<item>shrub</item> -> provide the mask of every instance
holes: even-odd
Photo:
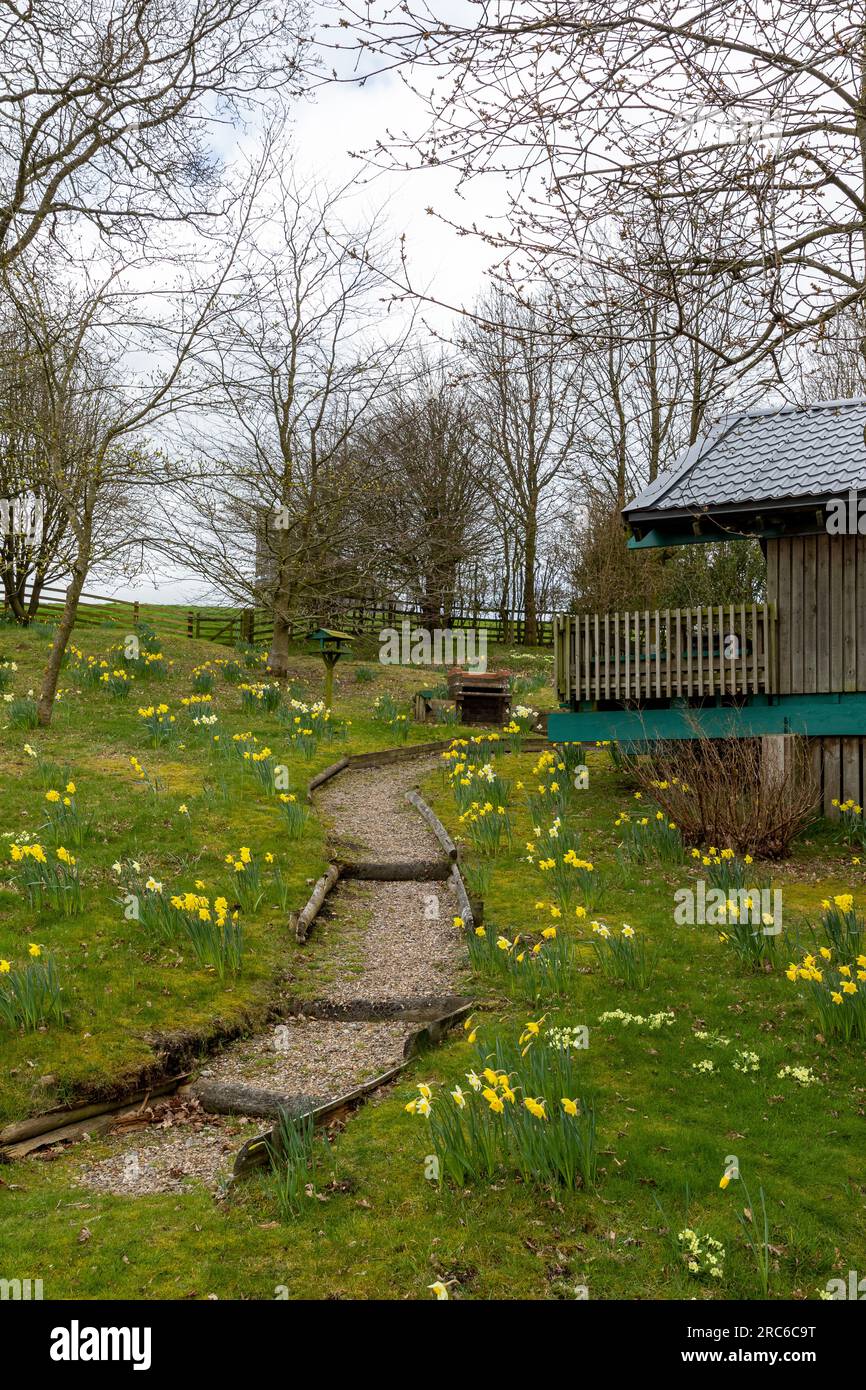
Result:
[[[818,804],[818,786],[805,741],[795,736],[786,736],[784,760],[776,760],[760,739],[709,739],[696,729],[694,738],[658,744],[649,755],[624,755],[624,763],[633,780],[662,808],[668,819],[676,825],[687,843],[731,846],[737,853],[779,859],[788,853],[792,840],[814,817]]]

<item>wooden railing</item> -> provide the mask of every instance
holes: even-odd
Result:
[[[777,690],[776,621],[774,605],[730,604],[690,608],[580,615],[558,615],[554,621],[555,682],[560,702],[641,702],[682,697],[707,697],[773,693]]]

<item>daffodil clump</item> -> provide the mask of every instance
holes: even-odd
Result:
[[[705,852],[695,847],[690,850],[690,857],[706,871],[707,880],[714,888],[718,888],[725,892],[740,892],[765,886],[766,880],[757,881],[753,868],[753,856],[747,854],[742,856],[729,847],[718,850],[716,846],[710,846]]]
[[[159,779],[149,773],[135,756],[131,754],[129,761],[132,772],[137,781],[143,782],[150,791],[156,794],[162,789],[162,785]]]
[[[622,750],[617,740],[601,740],[596,742],[595,747],[603,751],[607,757],[613,769],[618,772],[622,771],[624,764]]]
[[[215,684],[215,676],[214,667],[217,663],[206,662],[194,668],[191,673],[191,681],[193,692],[197,694],[212,694]]]
[[[838,818],[839,826],[838,837],[849,845],[866,849],[866,824],[864,824],[863,807],[852,798],[842,801],[834,798],[830,804],[838,811]]]
[[[192,695],[181,698],[180,704],[194,720],[204,714],[212,714],[213,695],[209,692],[197,692]]]
[[[245,911],[252,913],[256,911],[264,896],[261,869],[259,861],[248,846],[243,846],[235,853],[230,852],[226,854],[224,862],[228,865],[233,875],[232,890]],[[273,855],[268,852],[264,858],[267,863],[273,862]]]
[[[817,1018],[821,1033],[827,1038],[838,1038],[844,1041],[866,1038],[866,953],[861,953],[853,959],[844,960],[831,947],[823,946],[816,953],[806,952],[799,963],[791,963],[785,973],[790,982],[805,985],[807,997]]]
[[[9,660],[0,660],[0,692],[7,690],[12,682],[14,676],[18,669],[17,664]]]
[[[593,935],[592,943],[600,971],[609,981],[633,988],[644,989],[650,984],[654,972],[655,955],[649,951],[645,943],[628,923],[624,925],[615,933],[605,923],[594,921],[591,925]]]
[[[100,682],[108,691],[111,695],[117,698],[127,698],[132,684],[131,678],[124,668],[117,667],[103,672],[100,678]]]
[[[690,1275],[696,1278],[708,1276],[721,1282],[724,1272],[725,1247],[721,1242],[704,1233],[688,1227],[678,1233],[677,1239],[685,1265]]]
[[[241,696],[242,709],[249,711],[259,711],[274,712],[280,705],[282,698],[282,691],[280,685],[276,682],[256,682],[254,683],[243,683],[238,686]]]
[[[721,926],[717,936],[720,944],[734,951],[743,965],[751,969],[759,969],[774,963],[779,936],[775,932],[764,930],[777,926],[773,912],[763,912],[759,888],[751,891],[730,889],[738,894],[736,898],[730,897],[714,911],[714,920]]]
[[[480,798],[508,808],[511,794],[511,780],[499,775],[492,761],[474,762],[461,754],[459,749],[453,743],[451,748],[441,755],[447,761],[446,778],[458,809],[465,814]]]
[[[51,856],[40,843],[11,843],[10,848],[11,859],[15,867],[14,876],[20,890],[26,894],[29,904],[37,910],[49,908],[66,916],[76,915],[82,908],[81,887],[76,858],[62,845],[58,845]]]
[[[545,824],[556,816],[565,821],[574,791],[574,783],[567,763],[561,751],[544,750],[531,770],[527,798],[530,820],[534,824]]]
[[[169,672],[174,665],[174,660],[167,661],[161,651],[144,651],[139,659],[140,665],[140,672],[143,676],[162,680]]]
[[[661,810],[649,807],[645,815],[621,810],[613,824],[620,833],[620,854],[628,861],[643,864],[654,861],[665,863],[680,863],[684,857],[684,848],[681,833],[677,825]],[[635,801],[642,801],[642,794],[638,791],[635,795]]]
[[[32,1032],[54,1023],[63,1023],[62,990],[52,957],[44,956],[40,943],[30,943],[28,947],[28,960],[22,965],[14,965],[8,960],[0,958],[0,1022],[10,1029]]]
[[[275,770],[277,765],[270,747],[266,745],[260,748],[243,750],[241,755],[244,769],[254,775],[268,794],[276,794]]]
[[[574,847],[568,847],[568,834],[562,831],[561,822],[558,817],[542,838],[537,826],[533,828],[534,840],[527,842],[527,858],[544,878],[546,887],[549,882],[554,902],[547,904],[554,916],[571,913],[577,894],[583,898],[584,915],[595,907],[600,896],[601,883],[593,861],[581,858]]]
[[[494,856],[511,841],[511,823],[507,808],[503,803],[496,804],[488,800],[482,803],[474,801],[459,818],[459,824],[479,853],[489,856]]]
[[[517,1172],[525,1182],[535,1185],[593,1188],[597,1181],[597,1156],[594,1108],[581,1095],[576,1050],[547,1045],[542,1020],[528,1023],[516,1045],[498,1041],[492,1053],[485,1055],[480,1046],[478,1064],[465,1075],[466,1087],[461,1084],[435,1092],[431,1086],[421,1082],[417,1094],[404,1108],[427,1123],[425,1142],[430,1144],[438,1160],[440,1182],[450,1179],[460,1187]],[[471,1019],[465,1025],[471,1040],[477,1041],[477,1031]]]
[[[320,700],[309,704],[293,697],[284,705],[280,706],[277,713],[281,723],[287,725],[294,741],[297,729],[303,729],[305,737],[310,737],[314,740],[332,742],[347,737],[350,723],[336,715]]]
[[[204,881],[197,881],[193,890],[171,893],[153,876],[145,877],[138,861],[130,860],[124,864],[117,862],[112,867],[119,883],[126,891],[118,900],[128,918],[140,922],[149,936],[162,945],[178,948],[190,946],[199,963],[215,970],[221,980],[228,973],[237,974],[242,967],[243,932],[238,909],[230,907],[227,896],[219,895],[212,899],[206,894]]]
[[[143,706],[138,709],[139,716],[142,720],[151,747],[157,748],[174,740],[176,729],[176,717],[171,713],[167,704],[163,703],[157,705]]]
[[[512,939],[501,933],[488,932],[483,924],[469,932],[467,939],[470,961],[475,972],[494,974],[510,993],[529,1002],[569,997],[574,988],[578,965],[576,942],[571,934],[558,931],[556,925],[552,923],[542,929],[539,940],[525,939],[518,933]]]
[[[534,727],[538,718],[538,710],[520,703],[512,707],[509,723],[504,727],[503,732],[511,752],[517,752],[521,750],[524,736]]]
[[[295,792],[278,792],[277,799],[285,822],[288,839],[298,839],[302,835],[308,819],[309,809],[305,800],[301,800]]]
[[[821,903],[822,913],[821,925],[830,945],[839,956],[848,957],[859,955],[864,946],[864,918],[855,907],[853,895],[849,893],[837,895],[831,899],[823,899]]]
[[[105,659],[101,659],[89,654],[85,654],[82,650],[73,644],[69,644],[64,657],[64,661],[72,678],[83,688],[94,688],[99,685],[103,674],[109,672],[109,664]]]
[[[406,743],[409,734],[410,722],[407,713],[400,710],[393,697],[389,692],[384,692],[374,700],[372,716],[374,721],[387,727],[398,743]]]
[[[80,848],[84,842],[91,825],[92,817],[82,813],[79,807],[75,781],[69,780],[61,790],[52,787],[47,790],[44,798],[48,814],[47,827],[55,844],[71,844]]]

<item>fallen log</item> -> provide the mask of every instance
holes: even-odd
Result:
[[[291,915],[290,923],[294,928],[299,942],[304,942],[307,938],[311,926],[324,903],[325,899],[340,877],[341,867],[336,864],[330,864],[327,871],[317,882],[307,903],[299,913]]]
[[[94,1136],[106,1132],[125,1118],[139,1114],[144,1108],[144,1101],[139,1104],[118,1109],[54,1129],[31,1137],[18,1143],[11,1144],[2,1150],[2,1156],[4,1160],[18,1159],[39,1148],[48,1147],[66,1140],[78,1139],[86,1135]]]
[[[432,830],[450,861],[455,862],[458,857],[458,849],[445,827],[432,810],[418,793],[414,789],[406,792],[406,798],[420,813]]]
[[[373,861],[340,862],[340,876],[345,879],[353,879],[379,881],[440,881],[448,878],[450,870],[450,862],[443,860],[412,860],[379,862]]]
[[[187,1093],[199,1102],[203,1109],[211,1113],[233,1115],[246,1115],[261,1118],[275,1118],[284,1112],[294,1115],[308,1114],[310,1109],[322,1104],[322,1098],[306,1095],[289,1095],[264,1090],[238,1082],[228,1081],[212,1081],[206,1078],[200,1078],[187,1089]]]

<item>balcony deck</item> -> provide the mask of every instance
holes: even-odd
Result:
[[[769,604],[728,604],[689,608],[579,615],[558,615],[554,620],[555,683],[561,705],[631,708],[653,702],[774,694],[778,690],[775,605]]]

